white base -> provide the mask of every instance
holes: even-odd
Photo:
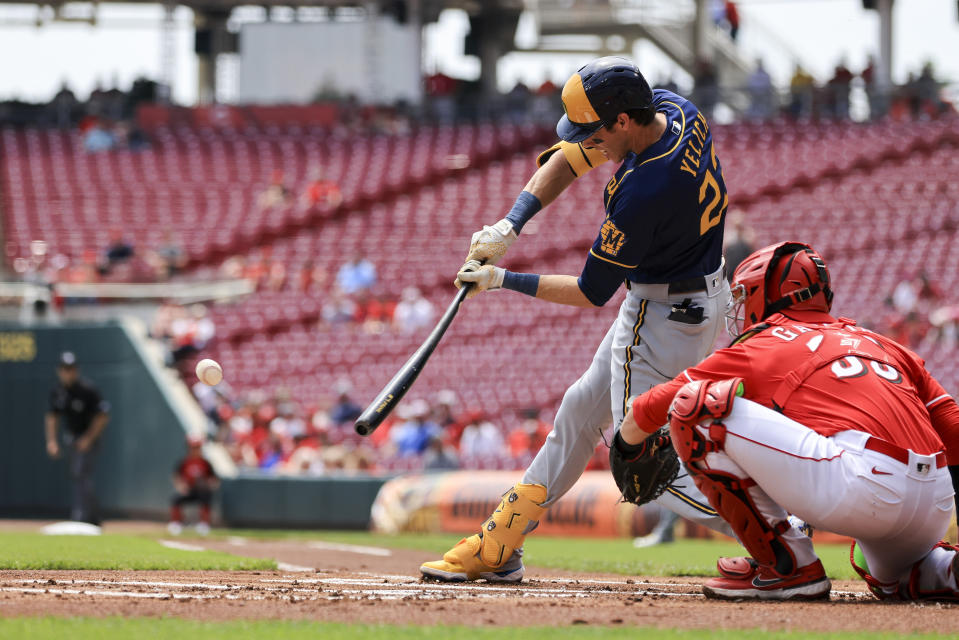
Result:
[[[45,535],[80,535],[95,536],[103,534],[100,526],[84,522],[70,521],[63,521],[42,527],[41,532]]]

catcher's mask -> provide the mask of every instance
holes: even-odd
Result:
[[[829,312],[833,301],[829,272],[822,257],[807,244],[791,241],[768,246],[753,253],[738,266],[733,276],[731,288],[733,299],[733,304],[726,316],[728,333],[737,337],[747,328],[782,310]]]

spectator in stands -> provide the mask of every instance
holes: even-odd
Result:
[[[851,82],[854,77],[852,73],[847,67],[844,59],[841,59],[835,68],[833,76],[827,83],[827,104],[829,114],[835,119],[847,119],[849,116],[849,102]]]
[[[655,83],[656,88],[662,89],[668,91],[675,93],[679,93],[679,88],[678,84],[675,80],[672,75],[667,75]]]
[[[736,268],[743,260],[755,251],[756,240],[754,230],[746,224],[744,213],[738,209],[728,212],[724,241],[723,251],[725,259],[726,277],[730,280]]]
[[[731,39],[735,42],[737,38],[739,29],[739,15],[735,3],[730,0],[712,0],[711,8],[713,21],[716,26],[728,32]]]
[[[83,147],[86,152],[91,153],[95,153],[109,150],[114,148],[116,141],[112,132],[108,129],[104,123],[96,121],[86,132],[83,138]]]
[[[70,128],[75,120],[80,104],[72,90],[68,86],[66,81],[62,81],[60,88],[51,101],[49,107],[52,121],[55,122],[57,127],[61,129],[66,129]]]
[[[919,288],[915,278],[906,277],[899,281],[894,288],[890,298],[895,310],[904,315],[915,311],[918,306],[919,298]]]
[[[299,267],[295,269],[290,281],[290,286],[299,292],[305,293],[316,290],[321,290],[328,279],[328,274],[324,268],[320,265],[315,263],[312,259],[306,259]]]
[[[21,319],[28,321],[34,318],[44,317],[49,309],[54,298],[53,284],[57,279],[57,258],[47,261],[48,246],[45,240],[35,240],[30,243],[30,258],[17,258],[13,263],[14,270],[20,277],[23,282],[34,286],[28,291],[24,292],[21,307]]]
[[[736,42],[740,25],[740,19],[737,6],[732,0],[725,0],[725,16],[728,27],[730,37],[733,42]]]
[[[270,252],[269,248],[262,248],[259,252],[245,259],[243,263],[243,278],[252,283],[257,290],[261,289],[267,280],[269,272]]]
[[[180,242],[176,238],[172,229],[168,227],[164,229],[161,241],[155,250],[148,252],[147,259],[159,280],[164,280],[182,271],[187,265],[188,257]]]
[[[135,152],[149,149],[151,145],[150,140],[145,131],[132,121],[125,121],[120,124],[124,143],[129,150]]]
[[[929,313],[929,323],[935,332],[935,336],[940,347],[947,350],[952,350],[959,346],[959,305],[955,304],[945,304],[936,307]]]
[[[693,101],[698,105],[700,110],[707,119],[711,119],[713,111],[719,100],[719,89],[717,72],[715,67],[709,59],[702,57],[697,59],[694,76]]]
[[[227,423],[229,428],[227,434],[226,442],[230,444],[237,444],[249,437],[253,428],[253,415],[255,411],[255,407],[250,403],[246,401],[242,401],[239,406],[228,419]]]
[[[312,477],[324,476],[327,470],[323,457],[323,450],[313,442],[303,442],[298,445],[283,466],[281,470],[282,474]]]
[[[363,332],[375,335],[387,331],[392,325],[396,302],[389,297],[385,291],[380,291],[375,294],[373,290],[365,289],[358,292],[353,296],[355,303],[353,321],[360,326]]]
[[[331,430],[335,427],[326,401],[319,406],[313,407],[309,413],[308,433],[318,441],[322,445],[329,443],[329,435]]]
[[[342,202],[343,198],[341,190],[337,183],[325,177],[323,167],[316,164],[311,170],[309,180],[300,198],[300,206],[307,209],[332,209],[338,207]]]
[[[725,0],[711,0],[710,5],[710,11],[713,23],[718,28],[723,28],[726,18]]]
[[[266,437],[261,440],[257,448],[258,468],[262,471],[275,472],[281,469],[285,461],[292,452],[292,441],[285,443],[279,437],[269,432]]]
[[[128,261],[135,255],[135,251],[133,243],[126,239],[121,228],[114,227],[109,230],[109,240],[104,252],[100,270],[104,274],[109,273],[116,265]]]
[[[776,108],[775,93],[771,78],[765,69],[762,59],[757,59],[755,68],[747,80],[747,86],[750,96],[751,103],[747,114],[752,118],[760,120],[766,120],[773,116]]]
[[[456,118],[456,105],[457,81],[441,72],[437,72],[425,78],[425,91],[430,112],[436,124],[448,125],[453,124]]]
[[[187,307],[174,307],[169,310],[172,316],[169,322],[168,332],[164,336],[171,352],[173,363],[179,363],[188,357],[204,349],[215,334],[215,326],[203,304],[197,303]]]
[[[506,115],[510,121],[518,123],[524,122],[528,118],[532,93],[528,86],[521,81],[517,81],[513,88],[505,95]]]
[[[294,402],[290,401],[285,401],[277,404],[277,416],[270,421],[270,431],[282,441],[291,440],[295,441],[304,437],[307,433],[307,427],[305,421],[298,415],[297,408]]]
[[[69,468],[72,481],[72,497],[71,520],[99,525],[94,484],[95,464],[103,432],[109,420],[110,406],[93,383],[80,377],[76,355],[70,351],[61,353],[56,371],[58,382],[51,391],[48,410],[45,416],[46,451],[51,458],[58,458],[62,451],[58,432],[61,421],[64,427],[64,442],[69,454]]]
[[[418,399],[398,407],[399,417],[403,422],[395,425],[390,434],[397,453],[400,457],[419,456],[426,450],[428,445],[433,438],[441,436],[440,427],[428,419],[429,407],[425,400]]]
[[[285,286],[287,278],[287,271],[285,263],[281,260],[271,259],[266,262],[266,272],[264,280],[264,288],[269,291],[281,291]]]
[[[460,465],[455,449],[445,444],[443,436],[435,435],[429,441],[426,449],[423,455],[423,467],[424,471],[445,471],[458,469]]]
[[[918,105],[918,109],[913,113],[914,117],[926,117],[935,118],[945,111],[948,105],[940,97],[940,84],[934,77],[933,63],[928,60],[923,66],[919,75],[915,81],[915,89]]]
[[[522,419],[518,426],[511,430],[507,438],[511,455],[516,460],[527,460],[521,464],[526,465],[544,444],[546,438],[552,430],[552,425],[540,418],[540,410],[536,407],[529,407],[521,411]]]
[[[361,252],[356,252],[349,261],[342,265],[337,274],[336,281],[338,288],[344,293],[350,295],[364,289],[368,289],[376,283],[377,279],[376,268]]]
[[[792,116],[797,119],[805,119],[811,117],[813,109],[813,100],[815,87],[813,78],[801,65],[797,63],[790,81],[790,92],[791,98],[789,111]]]
[[[325,325],[334,326],[350,323],[354,320],[356,309],[356,304],[345,294],[337,288],[333,288],[324,302],[321,312],[322,321]]]
[[[122,119],[125,115],[125,108],[126,98],[125,94],[114,86],[112,89],[104,89],[100,80],[98,80],[88,99],[86,106],[87,113],[97,118],[116,121]],[[114,85],[116,85],[116,78],[114,78]]]
[[[860,73],[860,76],[863,81],[869,107],[870,111],[870,119],[878,119],[885,114],[886,96],[882,94],[882,89],[877,85],[876,74],[875,59],[873,55],[867,56],[867,64]]]
[[[352,390],[352,384],[347,380],[341,380],[336,383],[337,400],[329,412],[330,420],[338,427],[351,423],[357,419],[362,411],[362,408],[352,400],[351,396]]]
[[[460,454],[462,458],[467,459],[479,460],[496,458],[502,459],[503,453],[507,448],[502,434],[499,428],[485,417],[484,412],[476,411],[464,430],[460,442]]]
[[[530,111],[535,123],[554,123],[558,117],[557,110],[559,102],[556,96],[557,92],[557,88],[556,84],[547,78],[536,90],[532,98]]]
[[[291,199],[291,193],[289,188],[285,185],[283,172],[279,170],[274,170],[272,174],[270,184],[257,196],[257,205],[262,210],[273,208],[283,207],[289,204]]]
[[[199,504],[199,520],[196,526],[196,533],[206,536],[210,532],[211,515],[211,507],[214,491],[219,487],[219,480],[210,462],[204,457],[202,449],[205,438],[192,434],[188,439],[189,450],[186,456],[177,463],[173,475],[173,484],[176,492],[171,501],[170,520],[167,530],[173,535],[179,535],[183,530],[183,506],[187,504]]]
[[[402,292],[400,301],[396,305],[393,315],[394,326],[402,333],[411,333],[432,326],[435,315],[434,304],[424,297],[419,289],[415,287],[407,287]]]
[[[221,421],[220,407],[227,393],[229,393],[227,381],[223,381],[219,384],[215,386],[208,385],[198,380],[192,385],[191,390],[199,405],[213,426],[218,427]]]
[[[932,319],[933,314],[941,305],[943,294],[924,272],[902,278],[894,288],[886,300],[886,305],[892,309],[891,313],[882,319],[882,327],[896,340],[913,348],[919,347],[925,340],[934,341],[940,336],[939,328],[943,326],[947,316],[940,314],[935,314],[935,323]]]

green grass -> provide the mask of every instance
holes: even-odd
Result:
[[[194,552],[171,549],[159,545],[152,537],[111,535],[95,536],[46,536],[30,533],[0,533],[0,569],[243,570],[267,570],[277,568],[273,561],[245,558],[213,551]],[[715,560],[722,555],[741,555],[745,551],[733,542],[705,540],[680,540],[675,543],[635,550],[630,539],[598,539],[533,536],[529,537],[524,558],[528,565],[569,571],[610,573],[626,575],[704,576],[715,575]],[[394,536],[352,531],[301,531],[215,530],[213,538],[218,539],[234,536],[263,540],[276,539],[304,541],[319,540],[360,545],[420,550],[436,554],[438,558],[461,537],[453,534],[403,534]],[[834,579],[857,579],[848,562],[848,546],[819,544],[817,548],[829,576]],[[417,568],[411,565],[410,572],[414,573]]]
[[[136,536],[107,535],[97,536],[48,536],[32,533],[0,532],[0,569],[42,570],[89,569],[125,570],[268,570],[276,568],[276,563],[271,560],[245,558],[225,553],[210,551],[185,551],[166,548],[154,540]]]
[[[528,537],[524,558],[527,565],[573,571],[613,573],[627,575],[704,576],[716,575],[715,562],[719,556],[745,555],[745,550],[736,543],[730,541],[682,539],[674,543],[636,550],[629,538],[607,539],[575,538],[534,536]],[[446,534],[403,534],[392,536],[363,532],[330,531],[322,532],[235,531],[230,534],[254,538],[315,539],[352,544],[422,550],[438,554],[437,559],[462,536]],[[845,545],[819,544],[816,548],[830,577],[834,579],[858,579],[848,560],[849,547]]]
[[[331,623],[271,621],[244,621],[213,623],[167,618],[156,619],[138,618],[76,618],[66,619],[45,617],[0,619],[0,638],[42,640],[104,640],[138,638],[181,640],[185,638],[201,638],[205,640],[314,640],[318,638],[329,640],[500,640],[504,637],[504,629],[446,626],[350,625]],[[948,636],[934,634],[909,634],[865,632],[857,633],[817,633],[805,631],[723,630],[678,630],[646,628],[645,636],[665,640],[744,640],[765,639],[788,640],[892,640],[896,638],[939,638]],[[605,627],[567,627],[560,632],[564,640],[586,640],[619,638],[636,639],[638,627],[609,628]],[[556,640],[557,628],[531,627],[520,630],[514,629],[508,633],[526,640]]]

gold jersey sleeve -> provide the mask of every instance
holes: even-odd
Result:
[[[537,167],[542,166],[556,150],[562,151],[569,165],[576,177],[580,177],[608,160],[598,149],[585,149],[581,143],[572,143],[561,141],[542,152],[537,158]]]

